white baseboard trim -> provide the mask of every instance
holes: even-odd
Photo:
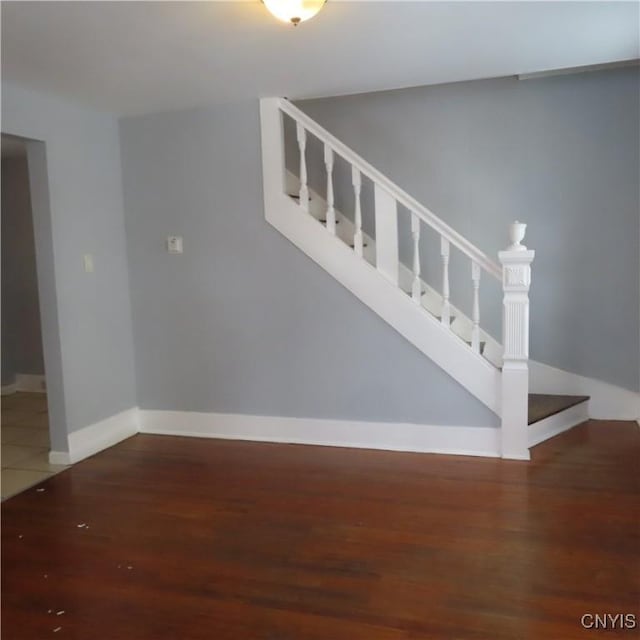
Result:
[[[588,400],[583,402],[533,424],[529,426],[528,439],[530,448],[540,443],[568,430],[575,426],[589,420]]]
[[[14,394],[17,391],[15,382],[8,385],[4,385],[0,387],[0,390],[1,396],[6,396]]]
[[[26,374],[16,374],[15,387],[16,385],[16,391],[31,392],[46,393],[46,380],[44,375]]]
[[[140,432],[148,434],[169,435],[269,442],[373,449],[412,452],[422,452],[491,457],[500,457],[500,428],[421,425],[402,423],[384,423],[250,415],[209,413],[142,410],[140,414]]]
[[[137,407],[125,411],[73,432],[69,433],[69,451],[50,451],[48,461],[52,464],[62,464],[66,465],[73,464],[112,446],[138,433],[139,429],[139,412]]]
[[[640,420],[640,394],[626,389],[559,369],[531,360],[529,364],[530,380],[530,393],[585,395],[590,396],[589,411],[589,417],[595,419],[618,420]]]

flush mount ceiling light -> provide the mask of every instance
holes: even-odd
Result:
[[[301,22],[308,20],[317,14],[325,3],[325,0],[262,0],[269,11],[277,18],[282,21],[292,23],[295,27]]]

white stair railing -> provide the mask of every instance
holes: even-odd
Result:
[[[482,271],[502,283],[504,294],[503,330],[504,362],[500,375],[499,403],[493,407],[502,417],[502,453],[504,457],[524,459],[529,457],[527,445],[528,347],[529,338],[528,323],[529,312],[528,297],[530,266],[534,253],[518,243],[524,236],[525,225],[518,223],[511,226],[511,246],[499,254],[502,267],[424,206],[286,99],[273,98],[262,100],[263,169],[266,195],[272,184],[280,184],[280,194],[285,193],[284,138],[283,113],[295,122],[299,159],[299,205],[306,214],[310,212],[306,149],[309,134],[322,143],[326,182],[326,231],[336,237],[336,214],[334,196],[333,172],[336,155],[350,165],[354,199],[352,248],[356,256],[363,259],[363,240],[361,195],[363,175],[373,183],[375,223],[375,268],[390,283],[399,287],[400,266],[398,232],[398,206],[408,209],[410,216],[412,243],[410,296],[413,302],[420,303],[422,292],[420,257],[421,226],[425,225],[439,235],[442,274],[441,307],[438,322],[452,333],[449,268],[452,246],[469,260],[472,289],[471,338],[467,348],[470,355],[481,358],[480,280]],[[280,166],[274,166],[268,148],[278,149],[275,157]],[[270,199],[265,195],[265,207]]]
[[[327,213],[327,230],[335,235],[335,216],[333,201],[332,169],[335,155],[339,156],[351,166],[355,196],[355,232],[353,240],[354,248],[359,256],[362,252],[362,226],[360,192],[363,175],[373,182],[375,195],[376,267],[381,274],[394,284],[398,285],[399,261],[398,228],[398,205],[405,207],[411,213],[411,224],[413,239],[413,273],[419,268],[419,246],[415,239],[420,237],[420,225],[424,224],[439,234],[441,240],[443,305],[440,317],[443,325],[450,326],[450,295],[449,276],[450,246],[454,247],[470,260],[472,265],[474,326],[480,327],[479,286],[481,269],[500,282],[502,275],[500,266],[474,245],[358,155],[287,100],[279,99],[277,107],[295,121],[300,157],[300,203],[308,212],[308,202],[307,169],[305,154],[307,134],[311,134],[323,143],[327,177],[328,208]],[[480,338],[472,341],[472,348],[480,354]],[[415,298],[418,287],[412,284],[412,294]],[[475,333],[479,338],[479,329]]]

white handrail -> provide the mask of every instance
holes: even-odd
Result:
[[[365,160],[354,151],[331,134],[289,101],[281,98],[277,100],[279,108],[307,130],[331,148],[339,155],[386,191],[399,203],[411,212],[418,216],[427,224],[481,267],[488,273],[500,281],[502,277],[502,269],[484,253],[425,207]]]

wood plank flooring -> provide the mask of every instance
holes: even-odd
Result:
[[[8,640],[53,639],[102,640],[247,640],[559,640],[638,637],[639,630],[598,631],[581,629],[580,618],[585,613],[633,613],[640,621],[640,480],[640,431],[635,423],[591,421],[534,448],[532,462],[138,435],[2,503],[2,638]]]

